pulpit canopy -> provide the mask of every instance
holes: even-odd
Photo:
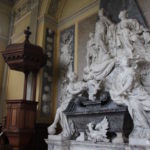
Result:
[[[47,55],[43,53],[43,49],[39,46],[31,44],[29,40],[29,37],[31,33],[29,30],[31,28],[27,27],[28,28],[24,31],[25,35],[25,41],[22,43],[12,44],[8,45],[5,51],[3,52],[2,53],[3,56],[5,61],[11,69],[23,72],[37,72],[40,68],[46,64],[47,56]]]

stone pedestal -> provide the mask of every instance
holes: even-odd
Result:
[[[141,138],[137,139],[139,138],[134,138],[130,137],[129,140],[129,144],[132,145],[141,146],[139,145],[145,146],[146,145],[150,147],[150,140],[149,140],[145,138]]]
[[[106,143],[102,142],[98,143],[94,143],[87,141],[82,142],[69,140],[63,141],[55,140],[51,140],[47,139],[45,140],[48,145],[48,150],[149,150],[150,148],[150,147],[142,146],[131,146],[127,144],[120,144]]]

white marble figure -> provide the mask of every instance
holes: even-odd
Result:
[[[120,67],[122,68],[122,72],[120,72],[116,78],[115,82],[112,85],[112,90],[110,90],[110,94],[112,99],[118,104],[124,104],[128,106],[128,109],[131,116],[133,120],[134,126],[132,133],[130,135],[129,141],[130,143],[130,139],[135,139],[135,142],[137,138],[141,139],[145,139],[145,143],[142,144],[144,144],[148,141],[146,141],[147,139],[150,143],[150,121],[147,116],[146,111],[150,111],[150,100],[149,102],[150,95],[146,92],[144,88],[141,84],[140,80],[140,76],[137,74],[136,73],[136,68],[133,68],[131,63],[129,63],[129,58],[123,57],[120,62],[121,62]]]
[[[121,11],[118,17],[119,17],[120,21],[121,20],[117,26],[117,44],[118,48],[120,48],[122,52],[120,52],[124,55],[127,55],[127,57],[133,57],[132,54],[133,56],[133,51],[134,49],[130,39],[132,32],[131,33],[129,26],[130,28],[130,24],[133,22],[129,23],[129,22],[126,15],[126,11]]]
[[[107,35],[105,36],[107,36],[108,50],[111,57],[116,57],[117,53],[117,49],[119,49],[115,46],[117,45],[116,37],[117,33],[117,29],[116,25],[112,23],[108,28],[107,33]]]
[[[73,35],[70,34],[72,33],[67,33],[62,36],[61,49],[60,48],[61,53],[60,58],[60,62],[62,66],[63,67],[68,68],[71,61],[72,55],[71,43],[73,39]]]
[[[92,39],[92,44],[97,55],[90,63],[87,63],[87,67],[84,69],[83,78],[87,85],[88,92],[89,96],[89,99],[95,101],[96,97],[95,96],[98,90],[100,90],[102,82],[108,79],[113,81],[111,81],[109,87],[112,99],[119,104],[127,104],[129,111],[134,123],[134,129],[130,137],[138,138],[138,137],[146,139],[150,138],[149,129],[150,131],[150,126],[148,118],[146,115],[146,111],[150,111],[150,105],[149,96],[150,96],[141,83],[141,75],[140,71],[144,69],[140,68],[147,64],[149,64],[150,52],[149,53],[150,47],[150,38],[149,40],[150,35],[149,30],[140,25],[135,19],[127,19],[127,11],[120,11],[119,17],[121,21],[117,24],[112,24],[104,15],[102,9],[99,13],[99,19],[97,23],[96,23],[94,39]],[[89,44],[87,44],[88,51],[90,49]],[[128,64],[129,60],[132,61],[132,64]],[[120,63],[121,64],[117,64],[119,59]],[[88,42],[89,43],[91,42],[91,38]],[[127,65],[133,65],[131,67]]]
[[[104,14],[103,9],[101,9],[98,14],[99,15],[99,19],[96,24],[95,31],[95,35],[93,36],[90,32],[90,38],[88,42],[87,43],[87,67],[84,68],[83,78],[87,83],[87,87],[89,96],[89,100],[95,101],[96,99],[96,97],[95,96],[100,88],[100,86],[103,80],[109,75],[112,70],[114,66],[114,59],[112,59],[110,55],[108,50],[107,39],[106,34],[107,36],[107,30],[112,23],[111,22],[108,18],[104,16]]]
[[[99,20],[96,22],[95,31],[96,32],[88,34],[90,38],[87,43],[87,54],[86,58],[87,62],[87,66],[85,66],[83,73],[83,82],[77,82],[76,76],[69,72],[69,84],[67,81],[66,70],[72,71],[68,69],[70,65],[72,60],[70,48],[70,43],[72,38],[67,39],[61,47],[62,52],[60,57],[61,61],[65,64],[62,68],[63,75],[62,82],[61,86],[59,86],[60,90],[60,96],[58,100],[62,99],[62,104],[57,110],[55,118],[54,123],[48,128],[49,134],[55,134],[55,129],[59,121],[62,127],[62,131],[61,135],[65,137],[70,137],[73,132],[73,128],[68,122],[67,118],[63,112],[72,98],[74,96],[81,93],[83,90],[87,90],[89,100],[95,101],[97,92],[104,88],[104,90],[110,91],[110,94],[113,101],[120,105],[124,104],[128,106],[129,112],[133,120],[134,128],[130,136],[129,142],[133,139],[144,139],[145,143],[150,143],[150,121],[147,116],[147,111],[150,111],[150,96],[146,90],[142,81],[143,77],[149,83],[145,83],[150,87],[150,81],[144,76],[150,76],[150,70],[145,66],[150,66],[150,31],[139,24],[137,20],[127,18],[127,11],[120,11],[119,17],[121,21],[117,24],[113,24],[105,15],[104,17],[103,8],[98,12]],[[100,125],[105,122],[104,129],[100,131],[100,128],[94,127],[93,123],[88,123],[89,130],[88,134],[89,140],[93,140],[94,142],[101,141],[107,141],[106,137],[107,125],[107,119],[98,124]]]
[[[96,58],[98,53],[96,47],[95,48],[95,43],[94,34],[93,33],[89,33],[89,36],[90,40],[88,40],[87,45],[87,57],[86,55],[87,62],[87,66],[89,66],[95,62]]]
[[[139,56],[144,59],[148,57],[147,55],[150,55],[146,52],[147,50],[146,46],[147,44],[145,43],[149,43],[149,36],[150,38],[149,30],[145,28],[141,25],[139,24],[137,20],[133,19],[128,19],[127,17],[128,15],[126,10],[123,11],[121,11],[118,17],[119,17],[120,21],[121,20],[117,26],[116,41],[116,45],[119,50],[120,48],[120,53],[119,52],[118,55],[120,54],[125,55],[129,58],[134,58]]]
[[[96,21],[95,30],[95,42],[97,50],[99,47],[101,50],[102,51],[106,52],[105,51],[107,50],[106,45],[106,34],[108,26],[112,23],[111,22],[108,18],[104,16],[104,12],[103,8],[99,10],[98,15],[99,18],[97,22]]]
[[[59,81],[58,85],[59,83],[58,90],[59,90],[57,102],[57,107],[59,107],[63,101],[64,100],[64,96],[63,94],[65,93],[65,89],[66,89],[68,83],[67,78],[67,72],[71,72],[72,70],[72,60],[73,62],[72,53],[72,45],[71,47],[73,40],[73,35],[71,31],[69,31],[65,32],[62,36],[62,40],[60,44],[61,48],[60,46],[60,61],[59,65],[60,69],[59,76]]]
[[[106,78],[111,72],[113,69],[115,64],[114,59],[108,58],[110,59],[106,60],[103,62],[99,64],[99,63],[92,64],[90,67],[85,67],[84,70],[83,75],[83,79],[87,84],[88,93],[89,97],[88,97],[90,101],[95,101],[96,99],[95,95],[96,95],[101,86],[101,85]]]
[[[49,135],[54,135],[56,131],[57,123],[59,122],[62,128],[62,132],[57,136],[61,136],[63,138],[70,138],[74,131],[73,125],[69,124],[67,118],[63,111],[65,110],[68,105],[70,101],[74,96],[79,94],[83,91],[85,87],[83,83],[81,82],[77,82],[77,75],[75,73],[71,72],[69,72],[68,76],[69,80],[69,84],[67,86],[65,94],[64,92],[65,97],[64,97],[65,99],[59,108],[57,109],[54,121],[48,128],[48,131]]]
[[[96,80],[94,75],[93,72],[92,73],[88,67],[86,67],[85,69],[84,67],[83,79],[86,83],[86,87],[88,94],[88,99],[92,101],[95,101],[96,99],[96,95],[100,85],[100,84],[101,83]]]
[[[93,122],[91,122],[87,124],[88,128],[89,131],[86,132],[88,137],[89,142],[90,141],[93,141],[94,143],[99,142],[109,142],[109,140],[107,138],[108,125],[108,121],[106,117],[104,117],[104,119],[100,122],[95,125]]]

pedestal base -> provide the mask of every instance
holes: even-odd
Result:
[[[28,144],[31,142],[33,134],[34,134],[35,130],[36,109],[37,102],[32,101],[20,100],[11,100],[7,101],[7,114],[6,129],[5,127],[4,132],[7,136],[9,141],[9,143],[12,147],[13,150],[24,150],[28,149]]]
[[[149,146],[131,146],[127,144],[122,144],[124,143],[120,144],[107,143],[103,143],[105,142],[94,143],[87,141],[82,142],[69,140],[64,141],[56,140],[51,140],[47,139],[45,140],[48,145],[48,150],[142,150],[140,149],[145,150],[149,150],[150,148]]]
[[[65,137],[64,138],[61,134],[59,135],[48,135],[48,140],[52,140],[53,142],[53,140],[60,141],[69,140],[69,138]]]
[[[150,148],[150,140],[146,139],[142,138],[144,139],[140,138],[142,139],[134,138],[130,137],[129,139],[129,143],[130,145],[143,146],[149,146]]]
[[[124,143],[124,142],[123,138],[122,133],[116,133],[117,136],[112,140],[112,143],[116,144],[119,143]]]

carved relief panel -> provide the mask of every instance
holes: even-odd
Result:
[[[60,41],[59,48],[60,46],[59,52],[60,56],[59,54],[59,70],[58,87],[58,92],[59,90],[57,100],[57,106],[60,106],[63,101],[62,102],[63,97],[63,93],[64,93],[66,88],[65,88],[67,84],[68,81],[66,80],[67,74],[67,72],[72,71],[74,71],[74,37],[75,31],[75,27],[74,25],[70,27],[62,31],[61,30],[60,37]]]

